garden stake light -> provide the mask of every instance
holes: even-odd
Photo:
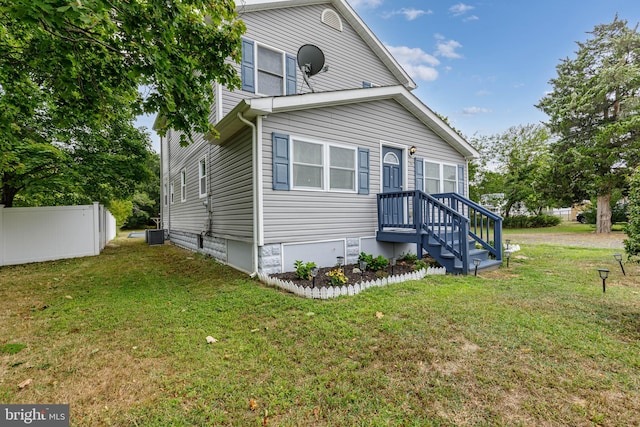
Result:
[[[626,275],[622,262],[622,254],[620,253],[616,253],[612,255],[615,259],[618,262],[623,273],[623,275],[627,276]]]
[[[396,264],[396,259],[397,258],[393,257],[390,260],[391,270],[391,274],[393,277],[394,273],[394,268]]]
[[[506,249],[509,250],[511,240],[509,239],[507,239],[505,240],[506,244]]]
[[[344,256],[338,256],[337,259],[337,263],[340,270],[343,270],[344,260]]]
[[[480,265],[481,261],[482,260],[478,258],[474,258],[473,261],[473,263],[475,267],[474,276],[477,276],[478,266]]]
[[[511,254],[511,251],[510,250],[506,250],[505,253],[507,263],[506,265],[508,269],[509,266],[509,262]]]
[[[318,267],[312,267],[310,270],[310,274],[312,278],[312,288],[315,288],[315,280],[318,273]]]
[[[359,262],[359,266],[361,271],[361,280],[363,280],[364,276],[364,272],[367,266],[367,262],[362,260],[362,261]]]
[[[606,280],[608,276],[610,270],[606,269],[599,268],[598,271],[599,275],[602,280],[603,292],[604,294],[606,291]]]

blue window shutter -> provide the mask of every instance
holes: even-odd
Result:
[[[255,67],[254,46],[254,42],[249,40],[243,39],[242,42],[242,53],[241,68],[242,90],[255,93],[255,78],[254,71]]]
[[[273,169],[273,190],[290,190],[289,169],[289,136],[284,134],[272,133],[272,147]]]
[[[297,84],[296,74],[297,66],[297,61],[296,56],[286,55],[286,94],[288,95],[297,94],[297,88],[296,90]]]
[[[358,194],[369,194],[370,167],[370,154],[369,149],[362,148],[358,148]]]
[[[372,83],[371,82],[363,81],[362,83],[362,87],[365,88],[370,88],[372,87]]]
[[[465,190],[465,165],[463,164],[459,164],[458,167],[458,193],[463,196],[466,197]]]
[[[415,165],[414,169],[415,175],[415,189],[417,190],[424,191],[424,162],[422,158],[417,158],[416,156],[415,161]]]

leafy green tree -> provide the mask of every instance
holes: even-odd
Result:
[[[597,198],[597,214],[596,229],[598,233],[611,232],[611,197],[615,189],[625,189],[626,178],[640,161],[640,35],[636,28],[629,28],[626,21],[616,18],[612,23],[596,26],[587,42],[579,42],[575,58],[562,60],[557,67],[557,77],[551,80],[553,90],[540,101],[538,107],[549,115],[549,127],[558,138],[551,146],[552,181],[557,187],[556,194],[566,201],[579,202],[586,199]]]
[[[475,146],[479,148],[483,158],[479,162],[481,171],[476,178],[476,184],[483,194],[504,193],[505,197],[504,214],[508,217],[512,208],[517,204],[522,203],[529,211],[539,214],[543,208],[553,205],[554,201],[551,195],[547,190],[548,162],[548,150],[549,136],[545,126],[532,124],[511,127],[501,134],[477,137],[474,141]]]
[[[160,217],[160,157],[156,152],[147,159],[147,167],[151,173],[149,179],[139,182],[136,186],[132,201],[132,212],[124,225],[125,228],[143,228],[147,226],[151,226],[156,224],[150,219]]]
[[[69,187],[63,194],[98,194],[100,198],[119,197],[119,193],[133,193],[132,180],[138,178],[132,165],[139,160],[134,153],[126,167],[127,152],[138,152],[141,139],[133,125],[134,118],[141,113],[158,112],[163,118],[159,131],[162,135],[169,127],[183,132],[181,143],[186,146],[192,139],[192,132],[215,132],[207,119],[214,96],[212,82],[219,82],[231,88],[237,88],[240,82],[232,63],[239,60],[241,52],[241,35],[246,27],[237,17],[234,1],[225,0],[138,0],[124,1],[102,0],[0,0],[0,171],[2,202],[10,207],[17,194],[38,185],[37,181],[50,183],[57,179]],[[81,160],[83,164],[71,172],[64,167],[65,163]],[[106,150],[111,157],[106,159],[99,154]],[[92,140],[86,144],[80,139],[88,136]],[[109,164],[98,168],[105,159]],[[98,169],[81,169],[89,165]],[[81,156],[76,155],[86,147]],[[134,142],[125,135],[133,136]]]

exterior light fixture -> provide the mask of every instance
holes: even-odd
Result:
[[[510,250],[506,250],[505,252],[505,256],[507,261],[507,269],[509,266],[509,262],[511,254],[511,251]]]
[[[511,241],[510,239],[505,239],[506,245],[506,249],[509,250],[510,245]]]
[[[367,262],[363,260],[362,260],[360,261],[359,262],[359,266],[361,273],[361,278],[363,281],[364,276],[364,272],[367,266]]]
[[[397,258],[393,257],[390,260],[391,270],[391,274],[393,277],[394,273],[394,268],[396,264],[396,259]]]
[[[342,269],[344,264],[344,260],[345,260],[344,256],[338,256],[337,259],[337,264],[340,269]]]
[[[477,276],[478,267],[480,264],[481,263],[481,259],[477,258],[474,258],[473,261],[474,267],[475,265],[474,276]]]
[[[312,278],[312,288],[316,287],[315,286],[315,280],[319,270],[318,267],[312,267],[310,270],[310,274]]]
[[[415,145],[413,145],[409,148],[409,152],[410,156],[412,156],[416,153],[417,149]]]
[[[613,254],[614,259],[618,262],[623,273],[623,275],[627,276],[626,275],[623,265],[622,260],[622,254],[620,253],[617,253]]]
[[[604,294],[606,291],[606,280],[609,274],[609,270],[608,269],[604,269],[600,268],[598,270],[599,275],[602,280],[603,292]]]

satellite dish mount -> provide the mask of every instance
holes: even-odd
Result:
[[[309,80],[310,77],[313,76],[321,71],[326,71],[327,69],[324,64],[325,62],[325,58],[321,49],[314,45],[306,44],[299,48],[297,55],[297,62],[299,67],[303,74],[303,78],[305,82],[309,87],[312,92],[315,92]]]

